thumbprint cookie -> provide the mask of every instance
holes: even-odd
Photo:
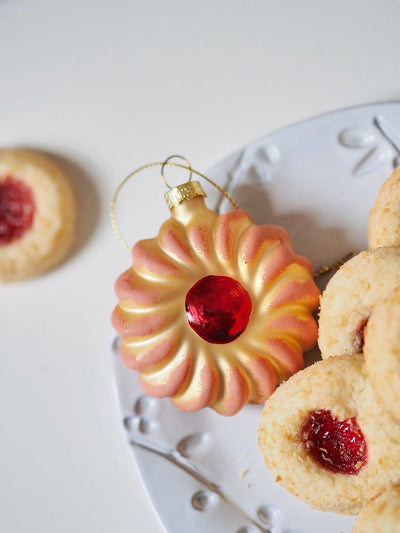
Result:
[[[380,247],[400,246],[400,168],[399,166],[383,184],[378,192],[375,202],[370,212],[368,222],[368,241],[370,250]]]
[[[48,158],[37,153],[24,150],[10,150],[2,149],[0,153],[0,281],[6,282],[22,280],[36,276],[56,266],[65,258],[74,241],[77,209],[71,185],[68,179],[58,167]]]
[[[400,421],[400,390],[399,386],[400,380],[400,287],[396,287],[385,300],[378,304],[372,313],[365,331],[365,345],[364,352],[366,373],[377,397],[387,411]]]
[[[385,491],[374,499],[366,504],[358,515],[351,533],[399,533],[400,529],[400,487],[396,486]]]
[[[381,301],[396,287],[400,285],[400,248],[388,247],[369,251],[363,251],[343,265],[330,280],[321,297],[320,308],[318,342],[323,359],[340,354],[362,353],[364,345],[364,330],[373,309]]]
[[[280,484],[311,507],[315,509],[343,514],[357,514],[365,502],[376,496],[400,476],[400,465],[391,469],[386,466],[394,465],[397,460],[400,446],[387,433],[385,424],[381,428],[380,409],[374,404],[364,411],[362,405],[365,400],[365,377],[363,371],[363,357],[360,353],[344,356],[332,357],[318,362],[296,374],[278,388],[266,402],[262,412],[259,430],[259,445],[268,469]]]

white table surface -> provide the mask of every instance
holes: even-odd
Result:
[[[71,176],[80,203],[80,227],[74,253],[60,268],[32,281],[0,286],[0,533],[52,533],[73,532],[154,533],[161,530],[131,464],[118,419],[111,385],[109,352],[110,332],[109,317],[116,300],[113,291],[114,278],[129,264],[129,255],[114,238],[108,219],[108,206],[116,186],[129,171],[149,161],[160,160],[176,152],[185,154],[196,168],[204,171],[224,157],[253,140],[279,128],[320,113],[357,104],[400,99],[399,53],[400,37],[398,26],[400,7],[398,0],[339,0],[335,2],[283,0],[205,0],[201,2],[117,0],[0,0],[0,147],[30,147],[52,154]],[[129,226],[123,227],[130,241],[154,236],[160,223],[169,215],[162,198],[164,190],[158,179],[143,175],[130,188],[131,213]]]

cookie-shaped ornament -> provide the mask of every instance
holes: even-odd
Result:
[[[22,280],[36,276],[56,266],[65,258],[74,241],[76,220],[76,204],[72,189],[68,179],[54,163],[46,157],[33,152],[22,150],[0,150],[0,280],[5,282]]]
[[[363,251],[342,266],[329,281],[321,297],[318,342],[323,358],[334,356],[338,354],[362,353],[364,344],[364,329],[372,312],[376,305],[387,297],[400,283],[400,247],[388,247],[367,251]]]
[[[351,533],[400,533],[400,487],[396,486],[388,489],[371,501],[366,504],[358,515]]]
[[[259,443],[266,465],[279,483],[304,502],[316,509],[344,514],[357,514],[365,503],[379,494],[388,487],[400,480],[400,468],[398,457],[400,452],[399,433],[388,421],[377,404],[365,390],[366,381],[363,371],[363,356],[358,354],[327,358],[299,372],[279,387],[266,402],[263,409],[259,431]]]
[[[220,216],[206,207],[203,190],[198,182],[190,181],[169,191],[166,196],[172,215],[162,226],[156,238],[140,241],[132,249],[132,266],[118,278],[115,287],[119,302],[113,313],[112,324],[122,338],[121,357],[126,366],[139,372],[141,385],[145,393],[152,396],[169,397],[183,411],[194,411],[208,406],[224,415],[233,415],[247,403],[263,403],[278,384],[303,367],[303,351],[310,349],[316,342],[317,328],[312,313],[319,303],[319,291],[314,283],[312,269],[308,260],[294,253],[287,233],[280,227],[270,225],[256,226],[245,212],[236,209]]]
[[[383,184],[378,192],[376,199],[369,215],[368,224],[368,241],[370,250],[380,247],[387,247],[400,246],[400,168],[399,166]]]

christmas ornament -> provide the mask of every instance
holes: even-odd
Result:
[[[132,265],[116,280],[115,289],[119,302],[112,315],[112,323],[122,340],[120,353],[124,365],[139,372],[141,385],[146,394],[158,397],[170,397],[177,407],[185,411],[193,411],[209,406],[222,415],[233,415],[247,403],[263,403],[279,383],[303,367],[303,352],[315,345],[318,329],[311,313],[318,305],[320,293],[313,280],[311,264],[307,259],[294,253],[287,233],[281,227],[270,225],[256,225],[219,186],[187,165],[172,163],[169,158],[163,163],[153,163],[136,170],[122,182],[112,201],[112,221],[117,234],[126,246],[115,220],[115,202],[121,188],[135,173],[161,164],[164,183],[163,167],[169,166],[187,169],[191,174],[188,182],[170,189],[165,196],[171,215],[162,225],[156,238],[140,241],[132,248]],[[199,182],[190,180],[193,172],[211,183],[232,202],[235,210],[220,215],[205,206],[205,194]]]

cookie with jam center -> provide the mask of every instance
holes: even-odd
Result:
[[[6,282],[23,280],[37,276],[61,263],[65,258],[72,247],[75,237],[77,210],[76,202],[70,181],[51,159],[35,152],[24,150],[12,150],[2,149],[0,153],[0,281]]]
[[[396,486],[385,491],[374,499],[366,504],[358,515],[351,533],[398,533],[400,529],[400,486]]]
[[[400,283],[400,247],[387,247],[369,251],[363,251],[344,264],[329,281],[321,297],[320,306],[318,342],[323,359],[340,354],[362,353],[364,345],[364,331],[371,314],[376,305],[387,297]]]
[[[332,357],[318,362],[296,374],[278,388],[266,402],[262,413],[259,431],[259,445],[267,467],[278,482],[289,491],[314,509],[345,514],[357,514],[365,503],[375,497],[389,486],[400,480],[400,467],[398,460],[400,449],[398,429],[393,434],[393,425],[366,387],[367,383],[363,368],[364,358],[359,354]]]
[[[378,192],[376,199],[369,215],[368,224],[368,243],[370,249],[385,247],[400,246],[400,167],[397,167],[382,185]]]
[[[378,304],[372,313],[365,330],[365,347],[364,352],[366,373],[378,400],[390,414],[400,422],[400,391],[399,387],[400,377],[400,287],[396,287],[385,300]]]

